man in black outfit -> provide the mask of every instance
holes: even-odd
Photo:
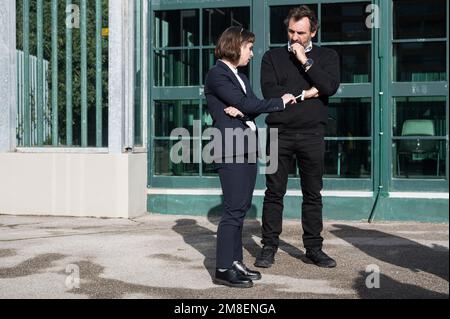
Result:
[[[275,98],[289,92],[297,96],[300,104],[287,107],[284,112],[269,114],[266,120],[269,129],[278,128],[278,169],[276,173],[266,176],[266,190],[263,208],[262,223],[262,247],[254,266],[268,268],[273,264],[279,243],[279,239],[282,229],[283,199],[286,191],[291,160],[295,155],[300,174],[301,186],[303,195],[302,212],[303,241],[306,252],[306,257],[317,266],[331,268],[336,266],[336,262],[322,251],[323,238],[320,236],[323,229],[321,191],[323,187],[324,156],[325,144],[324,137],[328,114],[328,98],[336,93],[340,84],[339,58],[337,53],[333,50],[312,45],[312,41],[318,30],[319,26],[316,14],[305,5],[291,10],[285,22],[287,28],[289,41],[287,46],[270,50],[263,56],[261,71],[261,86],[264,98]]]

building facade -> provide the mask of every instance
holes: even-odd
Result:
[[[288,0],[129,1],[113,0],[88,3],[84,0],[68,1],[63,6],[53,1],[25,1],[15,2],[16,20],[9,25],[19,34],[13,48],[47,62],[54,79],[36,85],[49,86],[48,98],[37,96],[38,109],[46,100],[53,108],[49,116],[53,121],[51,138],[38,140],[12,137],[12,121],[6,121],[1,134],[11,137],[3,145],[0,161],[17,161],[17,156],[48,156],[43,161],[48,164],[54,153],[65,158],[55,159],[57,167],[86,161],[84,172],[75,168],[73,179],[80,178],[76,185],[81,189],[90,183],[89,192],[75,197],[70,190],[71,179],[60,177],[45,187],[56,188],[65,184],[63,193],[54,192],[52,196],[69,198],[75,204],[80,197],[86,201],[86,207],[78,207],[76,215],[83,215],[83,209],[94,209],[109,198],[126,197],[120,207],[101,204],[102,217],[109,209],[127,211],[119,216],[132,216],[145,211],[167,214],[207,215],[219,211],[221,200],[220,182],[211,165],[202,161],[201,150],[210,140],[202,133],[213,124],[205,103],[203,88],[206,72],[215,63],[214,44],[221,32],[232,24],[250,29],[256,36],[253,61],[243,72],[247,74],[255,91],[261,96],[259,83],[261,57],[267,49],[286,45],[287,38],[284,21],[289,9],[300,3]],[[324,217],[330,219],[364,220],[370,217],[379,220],[407,220],[448,222],[448,64],[448,2],[444,0],[335,1],[305,0],[317,13],[321,26],[314,43],[335,49],[341,57],[341,88],[330,100],[327,134],[324,191]],[[19,81],[30,69],[24,64],[15,75],[10,71],[12,81],[19,84],[15,98],[5,109],[17,116],[17,105],[25,106],[23,113],[30,119],[20,126],[27,136],[39,135],[45,116],[38,111],[28,115],[24,92],[29,92],[27,81]],[[185,128],[189,133],[192,163],[175,164],[170,159],[171,147],[180,141],[170,136],[173,128]],[[298,173],[293,164],[285,200],[285,217],[296,218],[300,217],[301,195]],[[251,212],[251,216],[260,216],[265,190],[265,176],[259,173]],[[75,214],[61,202],[53,205],[54,214]],[[26,17],[30,10],[35,13],[36,28],[30,27]],[[51,34],[46,33],[45,19],[38,19],[48,11],[52,18],[47,24]],[[19,167],[15,173],[5,170],[11,182],[24,169]],[[41,170],[56,174],[54,166],[42,164]],[[66,21],[77,24],[77,12],[80,17],[80,28],[69,28]],[[11,200],[1,208],[7,214],[15,204]],[[110,170],[123,173],[122,179],[112,179]],[[265,128],[263,115],[257,121],[259,128]],[[34,172],[17,179],[25,183]],[[41,209],[56,201],[50,196]],[[53,41],[64,38],[64,47]],[[117,156],[125,161],[117,167]],[[36,43],[37,50],[30,49],[30,43]],[[101,197],[91,195],[100,189]],[[102,174],[92,167],[103,167]],[[9,184],[4,182],[3,189],[10,189]],[[123,187],[113,188],[119,181]],[[61,28],[57,21],[65,21]]]

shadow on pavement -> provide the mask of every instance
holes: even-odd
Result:
[[[43,273],[49,268],[51,268],[53,263],[60,260],[68,256],[60,254],[51,253],[47,254],[42,254],[24,261],[16,266],[5,268],[0,268],[0,279],[8,278],[12,278],[25,277],[37,274]]]
[[[171,228],[176,232],[182,236],[184,241],[188,244],[194,248],[204,256],[204,266],[207,270],[213,280],[215,273],[215,263],[216,255],[215,257],[216,241],[216,232],[202,226],[198,224],[196,220],[190,219],[180,219],[176,221],[176,224]]]
[[[390,277],[380,273],[380,288],[367,288],[366,281],[368,274],[363,271],[361,271],[358,278],[354,281],[353,288],[358,294],[359,298],[364,299],[448,299],[448,294],[445,294],[433,291],[414,285],[400,282],[395,280]]]
[[[401,237],[376,230],[359,229],[359,228],[346,225],[335,225],[333,225],[337,230],[330,231],[333,235],[346,241],[367,255],[383,262],[410,270],[416,272],[425,272],[440,277],[448,282],[449,274],[449,252],[448,248],[441,246],[428,247],[417,242]],[[415,285],[399,282],[384,274],[381,269],[380,278],[380,288],[375,288],[369,289],[366,285],[366,279],[369,274],[363,271],[355,281],[353,287],[358,293],[361,298],[380,298],[384,299],[413,298],[429,299],[432,298],[448,298],[448,294],[444,294],[426,289]],[[371,243],[371,241],[379,241],[379,243]]]
[[[335,224],[334,227],[339,229],[330,231],[333,235],[346,241],[366,254],[381,261],[417,272],[422,271],[435,275],[447,281],[449,278],[449,251],[447,247],[439,246],[429,247],[408,239],[376,230],[359,229],[359,228],[347,225],[339,225]],[[379,240],[382,244],[371,244],[361,238],[371,240]]]
[[[257,207],[254,205],[252,205],[246,216],[246,221],[244,225],[243,234],[243,246],[255,260],[262,245],[257,243],[254,237],[261,238],[261,230],[262,226],[260,221],[257,218]],[[294,258],[307,262],[302,251],[296,247],[280,239],[279,244],[279,249],[285,252]],[[208,220],[217,227],[222,213],[222,205],[218,205],[211,209],[210,210],[207,215]],[[249,264],[253,264],[254,260],[248,263]]]

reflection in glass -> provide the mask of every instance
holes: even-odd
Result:
[[[367,15],[366,8],[371,2],[359,2],[357,3],[333,4],[323,4],[321,8],[322,16],[320,20],[322,28],[321,29],[322,42],[347,41],[366,41],[371,39],[371,31],[365,24],[366,20],[365,18]]]
[[[446,165],[446,140],[428,139],[417,137],[416,138],[397,140],[393,140],[394,168],[393,175],[397,178],[414,178],[418,179],[431,178],[440,178],[445,177]]]
[[[156,47],[169,47],[192,46],[199,45],[199,10],[174,10],[172,11],[155,11],[154,38],[154,43]]]
[[[326,141],[325,160],[325,177],[342,178],[371,178],[371,141],[361,141],[347,140],[345,141]]]
[[[190,158],[189,163],[182,163],[176,164],[172,162],[170,155],[171,149],[178,141],[168,141],[154,140],[154,174],[158,176],[199,176],[199,163],[194,163],[193,150],[193,140],[190,140]]]
[[[193,49],[189,49],[185,50],[176,50],[156,51],[155,53],[154,74],[155,86],[190,86],[199,85],[199,73],[198,68],[199,50]]]
[[[188,100],[176,100],[174,101],[155,101],[155,107],[154,111],[155,121],[155,136],[160,137],[169,137],[173,129],[178,128],[186,128],[189,132],[190,136],[194,136],[193,125],[195,120],[199,120],[199,105],[197,100],[190,101]]]
[[[371,137],[371,98],[331,98],[329,104],[329,115],[326,136],[329,137],[343,137],[347,138],[354,137]]]
[[[433,136],[446,136],[446,97],[399,97],[394,99],[393,116],[393,136],[403,136],[405,131],[406,130],[410,132],[412,127],[418,131],[425,128],[426,124],[419,122],[410,122],[412,121],[425,120],[431,122],[428,126],[433,126]],[[405,127],[405,123],[414,124],[414,126]],[[415,134],[419,136],[424,134]],[[432,132],[429,128],[428,131]]]
[[[206,100],[203,100],[202,117],[202,132],[204,132],[204,130],[208,128],[213,127],[213,119],[207,108],[207,105]]]
[[[447,78],[446,73],[446,42],[429,42],[427,43],[398,43],[394,44],[394,81],[401,82],[418,82],[441,81],[446,81]]]
[[[446,14],[448,11],[445,0],[429,0],[425,1],[421,0],[393,0],[393,6],[394,14],[393,21],[394,39],[412,39],[435,38],[446,38]]]
[[[393,176],[399,178],[435,178],[441,176],[445,176],[446,166],[446,150],[447,148],[446,141],[441,138],[447,135],[446,110],[446,97],[400,97],[394,99],[393,116],[393,154],[394,168]]]
[[[217,60],[214,53],[214,49],[204,49],[203,52],[203,62],[202,60],[203,66],[203,83],[205,83],[206,75],[211,68],[212,67],[216,64]],[[239,67],[239,72],[245,74],[250,80],[249,73],[250,66],[252,62],[250,62],[247,66],[243,67]]]
[[[270,7],[270,44],[284,44],[288,42],[287,30],[286,26],[284,22],[288,15],[291,9],[300,6],[298,5],[289,5],[287,6],[274,6]],[[317,15],[318,13],[317,8],[319,7],[315,4],[308,4],[309,8],[313,10]],[[313,39],[313,43],[317,41],[318,37],[317,36]]]
[[[218,39],[224,30],[231,26],[239,26],[249,30],[250,16],[250,11],[249,7],[240,7],[238,8],[220,8],[204,9],[203,14],[203,45],[215,45]]]
[[[371,47],[368,43],[367,45],[350,45],[328,46],[338,52],[340,60],[341,83],[371,83]]]

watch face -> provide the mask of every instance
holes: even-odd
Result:
[[[303,68],[305,69],[309,67],[313,64],[313,60],[309,58],[308,58],[305,63],[304,65],[303,63]]]

